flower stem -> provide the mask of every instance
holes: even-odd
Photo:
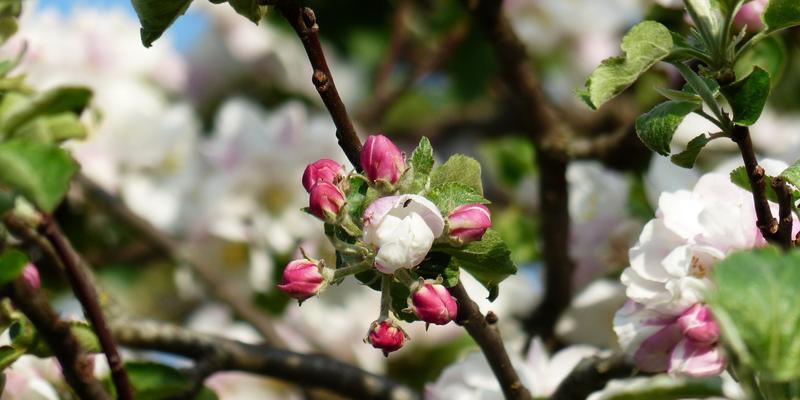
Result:
[[[381,296],[380,315],[379,320],[388,319],[391,302],[392,301],[390,292],[392,279],[390,275],[381,274]]]
[[[368,270],[372,268],[372,260],[368,260],[361,263],[354,265],[346,267],[336,269],[333,276],[333,280],[337,281],[346,277],[350,275],[357,274]]]
[[[413,278],[408,270],[402,268],[394,271],[394,277],[400,282],[406,286],[410,288],[416,284],[416,280]]]

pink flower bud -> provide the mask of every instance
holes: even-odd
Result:
[[[413,292],[411,296],[412,309],[419,319],[425,322],[440,325],[445,325],[456,317],[458,308],[455,300],[444,286],[440,284],[435,284],[426,282]]]
[[[361,165],[368,179],[372,182],[381,180],[392,184],[396,183],[406,168],[403,153],[386,137],[382,135],[372,135],[367,138],[360,156]]]
[[[747,25],[747,31],[754,32],[761,31],[764,27],[764,24],[761,18],[768,4],[768,0],[753,0],[742,5],[739,11],[736,15],[733,22],[736,28],[740,29]]]
[[[31,288],[35,290],[39,290],[41,286],[40,276],[38,270],[34,264],[28,263],[23,269],[21,275],[23,279]]]
[[[313,215],[325,221],[329,221],[335,218],[339,211],[346,201],[343,193],[337,187],[330,183],[326,182],[319,182],[312,187],[310,195],[309,209]]]
[[[334,160],[326,159],[321,159],[308,165],[305,170],[302,179],[302,183],[307,192],[311,192],[312,187],[320,182],[325,182],[333,184],[336,184],[337,179],[344,176],[344,171],[341,165]]]
[[[385,320],[373,322],[366,340],[368,342],[375,348],[383,350],[384,356],[388,356],[388,354],[401,348],[405,342],[406,336],[404,331],[393,321],[386,319]]]
[[[709,345],[715,343],[719,337],[719,326],[713,319],[713,317],[708,307],[702,304],[696,304],[685,311],[678,319],[678,323],[684,336],[689,339],[699,344]]]
[[[302,301],[319,293],[325,285],[325,280],[321,272],[320,262],[306,259],[298,259],[291,262],[284,268],[282,284],[278,285],[279,289],[291,297]]]
[[[492,225],[490,213],[487,207],[481,204],[471,204],[460,206],[452,211],[447,218],[448,222],[449,230],[448,236],[452,239],[464,243],[480,240],[484,234]]]

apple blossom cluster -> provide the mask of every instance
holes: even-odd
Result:
[[[302,184],[309,194],[308,212],[324,222],[326,233],[337,252],[336,266],[308,257],[292,261],[284,269],[282,282],[277,288],[301,302],[320,293],[331,285],[339,283],[347,276],[354,275],[363,283],[382,292],[380,317],[371,324],[365,340],[386,355],[401,348],[408,338],[398,321],[390,317],[390,312],[410,314],[427,324],[445,325],[456,317],[458,308],[455,298],[447,291],[443,268],[432,268],[431,250],[434,245],[456,248],[481,240],[492,224],[490,212],[481,197],[466,189],[460,203],[445,196],[449,210],[445,215],[439,206],[424,195],[430,190],[430,178],[424,170],[414,171],[414,164],[408,164],[405,156],[390,139],[382,135],[374,135],[367,138],[360,156],[361,172],[347,172],[337,161],[322,159],[307,166],[302,178]],[[424,158],[429,173],[433,163],[432,153]],[[432,151],[424,138],[420,147]],[[473,204],[469,199],[480,199]]]
[[[640,370],[650,373],[666,372],[694,376],[708,376],[720,374],[726,368],[726,360],[719,342],[719,326],[704,301],[704,296],[713,286],[710,276],[715,264],[734,251],[763,246],[766,242],[756,224],[756,217],[751,194],[733,184],[725,174],[711,173],[702,176],[692,191],[684,190],[661,193],[655,218],[646,224],[637,243],[629,252],[630,265],[621,276],[629,302],[615,314],[614,328],[621,346],[631,357]]]

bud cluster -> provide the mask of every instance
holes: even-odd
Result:
[[[425,260],[435,243],[442,243],[451,246],[464,246],[471,242],[480,240],[491,226],[491,216],[488,208],[482,204],[464,204],[456,207],[445,216],[436,205],[421,192],[409,189],[408,178],[413,172],[402,151],[389,139],[382,135],[368,136],[360,155],[361,173],[345,171],[342,165],[333,160],[321,159],[307,166],[301,181],[309,196],[309,213],[329,225],[329,238],[340,255],[336,268],[329,267],[322,261],[306,258],[292,261],[284,269],[282,283],[277,287],[289,296],[302,302],[311,297],[319,294],[330,285],[339,283],[344,277],[372,270],[380,277],[382,284],[382,303],[379,317],[371,326],[364,341],[386,354],[401,349],[408,337],[398,322],[390,317],[391,285],[404,285],[409,289],[408,309],[401,311],[411,313],[426,324],[445,325],[457,317],[458,304],[440,279],[424,279],[417,275],[417,269]],[[354,190],[364,189],[365,183],[369,191],[365,197],[371,199],[365,204],[347,204]],[[364,211],[358,219],[351,216],[360,206]]]

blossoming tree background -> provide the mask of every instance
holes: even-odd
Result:
[[[278,0],[148,0],[90,1],[0,0],[0,362],[2,399],[698,399],[800,399],[800,254],[796,250],[800,193],[800,62],[800,3],[795,0],[404,0],[361,2]]]

